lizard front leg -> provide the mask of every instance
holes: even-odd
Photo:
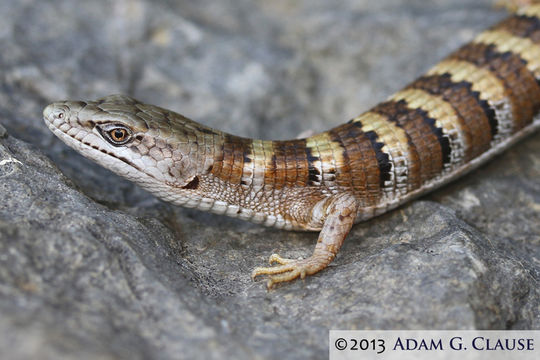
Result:
[[[266,286],[270,288],[277,283],[290,281],[299,277],[303,279],[308,275],[314,274],[325,268],[336,256],[344,240],[354,223],[358,208],[358,202],[352,194],[348,193],[341,193],[322,200],[314,206],[311,212],[311,216],[310,223],[321,223],[322,227],[314,252],[308,259],[287,259],[283,258],[277,254],[274,254],[269,258],[270,264],[278,263],[278,266],[270,267],[258,267],[253,270],[252,274],[252,278],[262,275],[270,275]]]

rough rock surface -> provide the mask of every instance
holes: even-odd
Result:
[[[309,256],[317,234],[278,231],[173,206],[159,200],[76,154],[52,135],[41,121],[41,110],[47,103],[64,98],[95,98],[118,91],[178,111],[201,122],[240,135],[267,138],[288,138],[306,129],[323,130],[352,117],[391,94],[482,29],[504,17],[504,12],[493,8],[491,0],[340,1],[315,0],[156,2],[148,0],[36,1],[3,0],[0,4],[0,67],[0,291],[0,359],[225,358],[243,359],[326,358],[328,329],[540,329],[540,136],[535,134],[485,166],[450,186],[374,220],[354,227],[334,265],[318,275],[267,292],[263,282],[251,282],[250,269],[263,264],[273,251],[288,257]]]

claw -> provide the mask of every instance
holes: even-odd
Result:
[[[258,276],[263,275],[271,275],[278,274],[289,271],[293,270],[294,268],[293,264],[284,264],[279,266],[271,267],[258,267],[254,269],[252,273],[252,277],[253,279]]]
[[[306,277],[310,263],[305,259],[300,259],[298,260],[283,258],[277,254],[273,254],[269,260],[270,264],[277,263],[281,265],[269,267],[258,267],[253,270],[251,277],[254,279],[258,276],[263,275],[269,275],[269,278],[267,282],[267,288],[270,289],[276,284],[293,280],[299,277],[303,279]]]
[[[282,265],[290,263],[294,261],[293,259],[283,258],[279,255],[275,253],[271,255],[269,259],[269,263],[272,264],[277,263]]]

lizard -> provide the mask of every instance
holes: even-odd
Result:
[[[254,268],[252,278],[268,275],[267,287],[317,273],[327,267],[335,258],[353,224],[370,219],[443,185],[472,170],[540,127],[540,3],[521,7],[506,19],[483,32],[444,59],[420,77],[378,105],[347,122],[324,132],[298,139],[273,141],[239,137],[205,126],[172,111],[122,95],[110,95],[94,101],[61,101],[50,104],[43,111],[43,118],[49,129],[65,143],[86,157],[130,180],[162,199],[179,205],[230,216],[281,229],[319,231],[313,255],[304,259],[288,259],[275,254],[270,255],[270,266]]]

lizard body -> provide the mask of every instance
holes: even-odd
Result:
[[[350,121],[325,132],[301,139],[278,141],[249,139],[228,134],[199,124],[177,113],[121,95],[111,95],[95,101],[64,101],[51,104],[43,112],[45,122],[54,134],[85,156],[132,181],[166,201],[288,230],[320,231],[313,255],[306,259],[285,259],[275,254],[269,258],[279,266],[255,268],[252,276],[269,275],[268,286],[313,274],[323,269],[334,259],[353,224],[381,214],[446,183],[473,169],[540,127],[540,5],[530,5],[482,33],[432,68],[424,75],[385,101]]]

